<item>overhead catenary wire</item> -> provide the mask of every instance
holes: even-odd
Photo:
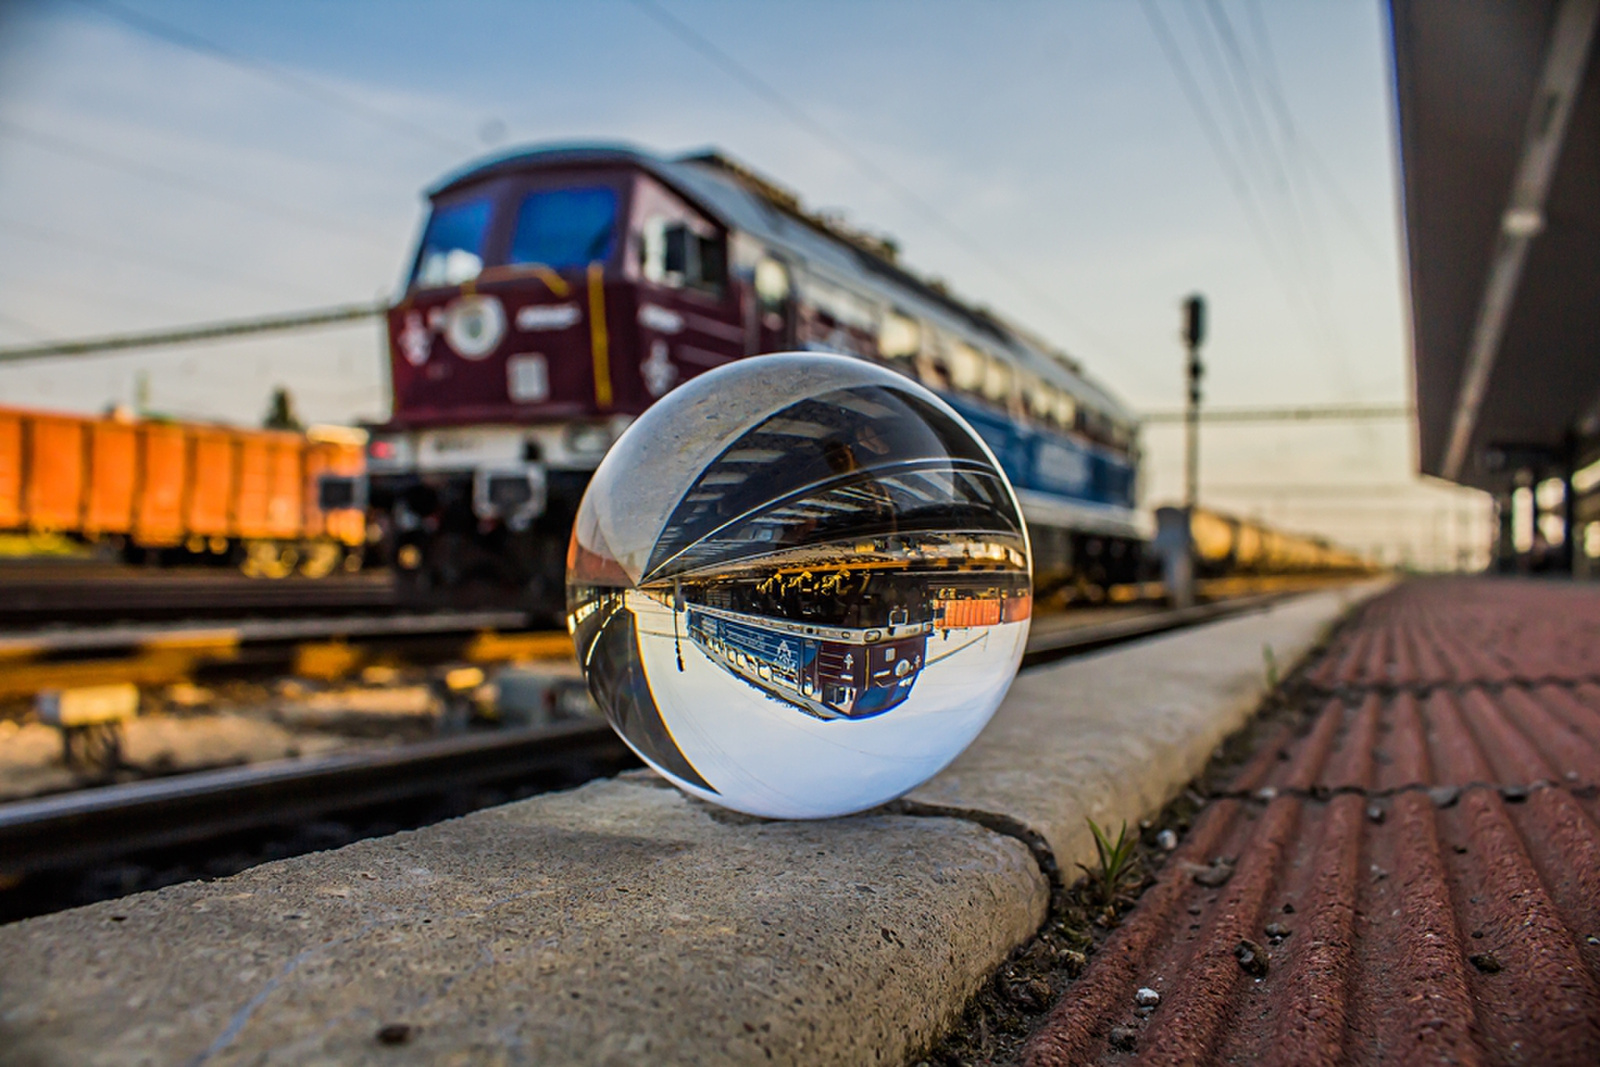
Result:
[[[1216,118],[1204,92],[1172,30],[1154,0],[1141,0],[1141,10],[1216,160],[1248,221],[1249,226],[1292,310],[1294,319],[1312,348],[1318,350],[1348,378],[1348,370],[1336,339],[1325,334],[1323,317],[1318,314],[1316,287],[1307,283],[1285,258],[1294,252],[1281,247],[1273,237],[1273,229],[1256,183],[1248,178],[1249,163],[1240,164]],[[1213,66],[1213,78],[1223,85],[1230,83],[1227,74]],[[1197,38],[1209,46],[1203,23],[1196,19]],[[1250,137],[1242,128],[1243,118],[1234,133],[1243,145]],[[1218,88],[1219,99],[1228,99],[1228,88]]]
[[[1298,283],[1310,326],[1308,338],[1316,348],[1328,347],[1328,322],[1321,288],[1313,278],[1304,224],[1295,201],[1286,166],[1265,121],[1250,76],[1236,46],[1230,50],[1228,43],[1234,40],[1226,14],[1214,0],[1205,0],[1203,5],[1193,3],[1185,5],[1204,66],[1208,68],[1215,91],[1232,128],[1246,181],[1263,214],[1277,216],[1277,225],[1268,225],[1269,234],[1281,234],[1280,252],[1293,271],[1284,276]]]
[[[979,241],[902,182],[811,116],[778,90],[703,35],[652,0],[630,0],[643,13],[708,59],[791,121],[893,195],[939,231],[979,259],[994,272],[1022,290],[1039,305],[1064,319],[1066,323],[1109,354],[1121,356],[1116,344],[1036,284],[994,255]]]
[[[0,231],[52,246],[64,245],[73,246],[95,255],[142,268],[152,266],[190,279],[225,283],[259,292],[271,291],[296,300],[324,297],[307,289],[282,285],[275,281],[237,272],[231,268],[221,268],[215,263],[205,263],[154,253],[148,249],[139,249],[0,216]]]
[[[197,34],[111,0],[78,0],[83,4],[144,35],[247,72],[279,87],[324,105],[347,112],[390,131],[458,154],[471,151],[476,147],[466,141],[438,133],[405,116],[374,105],[295,72],[227,48]]]
[[[1258,75],[1241,46],[1231,20],[1220,0],[1204,0],[1205,12],[1220,44],[1223,63],[1239,98],[1248,125],[1260,145],[1283,203],[1288,224],[1285,231],[1303,265],[1315,270],[1319,276],[1314,282],[1325,282],[1327,274],[1326,255],[1320,244],[1314,213],[1308,203],[1302,211],[1298,183],[1293,179],[1290,152],[1281,144],[1271,128],[1257,83]]]
[[[1293,124],[1281,92],[1269,88],[1257,62],[1247,55],[1221,0],[1204,0],[1205,9],[1222,48],[1223,57],[1256,135],[1267,148],[1283,208],[1285,236],[1302,267],[1306,295],[1323,339],[1324,355],[1334,363],[1348,386],[1350,375],[1347,352],[1338,325],[1338,319],[1328,301],[1327,286],[1331,274],[1319,213],[1314,199],[1303,188],[1305,171],[1291,138]],[[1284,120],[1274,125],[1267,120],[1266,96],[1276,100]]]
[[[135,160],[52,133],[40,131],[6,118],[0,118],[0,136],[32,145],[54,153],[80,159],[162,184],[200,194],[249,210],[271,215],[325,232],[332,230],[377,248],[380,243],[375,236],[349,226],[347,220],[308,211],[272,199],[251,194],[163,167]],[[387,250],[392,242],[382,241],[382,246]]]
[[[0,363],[17,362],[60,356],[79,356],[241,337],[259,334],[344,325],[382,316],[388,308],[386,302],[344,305],[281,315],[223,321],[192,326],[0,348]]]
[[[1276,244],[1271,240],[1265,220],[1251,187],[1237,163],[1196,79],[1164,18],[1151,0],[1140,0],[1142,8],[1160,47],[1230,188],[1239,202],[1251,229],[1274,271],[1275,276],[1292,300],[1296,297],[1286,280]]]
[[[1322,185],[1325,195],[1374,262],[1383,263],[1382,245],[1372,233],[1334,174],[1313,143],[1300,136],[1286,97],[1259,0],[1245,0],[1252,35],[1263,72],[1261,80],[1267,91],[1267,99],[1292,151],[1306,166],[1307,171]]]
[[[1343,404],[1259,407],[1213,407],[1200,410],[1201,421],[1207,423],[1273,423],[1319,421],[1389,420],[1411,418],[1416,410],[1408,404]],[[1142,413],[1139,419],[1146,424],[1182,423],[1187,413],[1181,410],[1155,410]]]

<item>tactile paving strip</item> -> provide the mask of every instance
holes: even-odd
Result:
[[[1307,677],[1322,693],[1309,730],[1269,739],[1220,796],[1206,804],[1173,859],[1026,1048],[1028,1063],[1492,1064],[1600,1065],[1600,586],[1493,580],[1411,582],[1370,603]]]

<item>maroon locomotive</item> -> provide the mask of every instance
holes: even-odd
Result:
[[[1132,505],[1136,451],[1133,416],[1059,353],[901,268],[890,243],[804,212],[794,196],[716,154],[669,160],[624,147],[572,147],[527,151],[474,167],[431,191],[432,207],[403,296],[388,314],[394,413],[369,440],[366,479],[326,485],[326,498],[367,506],[381,555],[412,593],[428,600],[515,596],[521,606],[550,616],[562,610],[564,553],[573,517],[594,467],[629,422],[678,383],[735,358],[806,347],[882,360],[940,391],[988,441],[1016,487],[1031,526],[1040,578],[1136,558],[1140,527]]]

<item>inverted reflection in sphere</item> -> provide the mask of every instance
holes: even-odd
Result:
[[[949,407],[917,383],[882,367],[838,356],[787,354],[741,360],[690,381],[655,404],[621,437],[599,467],[579,509],[568,559],[568,620],[591,691],[619,734],[643,760],[690,794],[748,813],[777,817],[826,817],[874,807],[921,783],[952,760],[986,724],[1017,671],[1031,616],[1030,549],[1015,497],[988,450]]]

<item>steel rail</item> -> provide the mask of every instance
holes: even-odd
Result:
[[[264,644],[335,638],[430,636],[467,633],[491,629],[522,629],[528,626],[527,614],[516,611],[445,611],[419,614],[326,616],[270,620],[249,620],[79,628],[25,633],[0,633],[0,656],[55,655],[77,652],[100,652],[113,649],[202,644]]]
[[[236,614],[242,612],[298,612],[388,609],[396,605],[396,592],[391,582],[372,578],[323,578],[253,579],[234,573],[170,573],[150,577],[131,568],[115,569],[31,568],[8,566],[0,568],[0,618],[9,624],[159,617]]]
[[[0,806],[0,874],[16,877],[42,870],[81,867],[141,851],[212,840],[241,832],[289,825],[335,812],[357,810],[572,769],[586,761],[600,774],[629,765],[632,756],[606,723],[596,719],[536,729],[462,735],[384,750],[337,754],[313,759],[287,760],[89,789]]]
[[[1195,605],[1187,608],[1166,609],[1132,617],[1084,626],[1052,626],[1047,622],[1041,627],[1036,619],[1022,659],[1022,669],[1028,669],[1069,657],[1086,654],[1166,632],[1242,614],[1266,610],[1279,600],[1297,594],[1292,591],[1269,593]]]

